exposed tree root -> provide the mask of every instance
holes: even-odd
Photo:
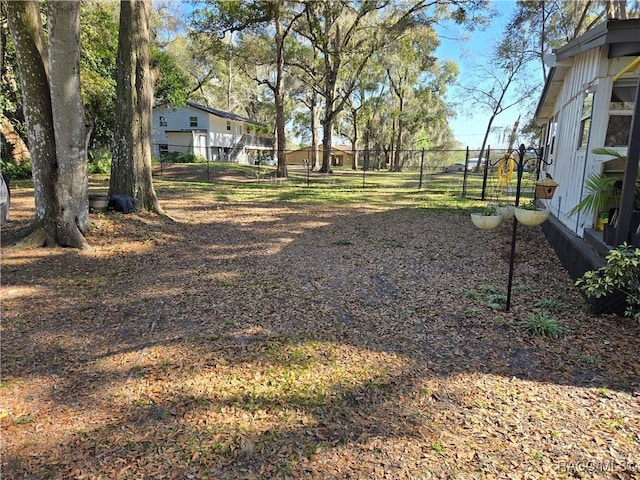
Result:
[[[65,240],[56,240],[53,236],[48,234],[47,231],[42,224],[36,224],[25,237],[14,245],[11,249],[29,249],[43,247],[53,247],[57,246],[81,249],[88,249],[90,246],[86,239],[78,229],[75,229],[67,235]]]

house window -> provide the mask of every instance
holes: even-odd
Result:
[[[168,145],[166,144],[159,144],[159,155],[162,156],[168,153]]]
[[[591,120],[593,101],[594,96],[593,93],[587,93],[584,98],[583,103],[581,119],[580,124],[580,134],[578,148],[586,148],[588,145],[590,128],[591,126]]]
[[[226,127],[227,131],[231,131],[231,122],[229,121],[226,122]]]
[[[630,133],[634,104],[636,98],[637,80],[629,79],[623,79],[613,84],[609,109],[609,121],[607,127],[605,139],[605,145],[611,147],[628,146]]]
[[[164,127],[168,126],[167,125],[167,121],[165,116],[160,116],[159,119],[159,126]]]
[[[197,127],[198,125],[198,117],[196,116],[190,116],[189,119],[190,127]]]

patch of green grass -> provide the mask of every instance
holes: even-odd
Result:
[[[24,425],[31,424],[33,421],[33,415],[29,413],[23,413],[16,416],[13,421],[15,425]]]
[[[0,389],[5,388],[13,384],[17,383],[17,381],[15,378],[7,377],[0,381]],[[5,359],[5,364],[6,362],[6,357]]]
[[[461,176],[438,173],[423,174],[422,188],[418,188],[420,175],[415,169],[402,172],[374,171],[365,171],[363,187],[363,174],[361,170],[355,172],[349,168],[337,168],[329,175],[312,172],[307,183],[307,173],[297,169],[291,169],[285,183],[275,182],[261,177],[272,170],[251,165],[240,165],[223,162],[210,162],[209,166],[211,174],[209,181],[182,181],[174,179],[167,174],[154,178],[154,184],[161,198],[165,196],[205,196],[222,203],[253,202],[273,202],[330,204],[343,204],[362,203],[386,208],[390,205],[433,209],[462,212],[478,206],[478,201],[461,197],[462,189]],[[468,192],[481,191],[482,174],[468,176]],[[198,178],[205,179],[207,164],[195,165],[191,168],[199,168]],[[233,181],[223,177],[240,177],[256,181]]]
[[[625,421],[623,417],[618,416],[606,422],[607,428],[611,431],[616,431],[623,427],[625,423]]]
[[[564,305],[556,299],[552,297],[546,297],[541,299],[536,303],[536,307],[543,310],[547,310],[552,312],[556,312],[561,311],[564,307]]]
[[[144,368],[141,364],[136,364],[131,367],[130,371],[130,375],[134,377],[140,377],[144,376]]]
[[[601,361],[600,357],[596,355],[582,354],[578,356],[578,360],[583,363],[585,363],[589,365],[597,365]]]
[[[344,239],[341,239],[334,241],[333,244],[339,246],[345,246],[354,245],[352,244],[354,243],[349,240]]]
[[[500,310],[504,308],[506,304],[506,295],[498,293],[498,289],[491,285],[485,285],[480,287],[480,291],[466,290],[460,292],[464,297],[471,298],[484,304],[490,308],[496,310]]]
[[[431,446],[432,449],[437,453],[443,453],[444,451],[444,447],[438,442],[433,442]]]
[[[515,286],[514,290],[520,293],[527,293],[532,291],[533,287],[529,284],[524,283],[516,286]]]
[[[544,312],[535,312],[517,324],[517,328],[522,331],[529,334],[549,338],[560,338],[564,336],[565,328],[558,320]]]

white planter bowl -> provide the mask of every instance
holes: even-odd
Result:
[[[514,216],[514,206],[498,206],[497,209],[498,213],[502,214],[503,218],[503,220],[507,221],[508,220],[512,220]]]
[[[514,209],[515,216],[519,223],[529,226],[536,226],[542,224],[548,217],[551,211],[547,210],[529,210],[516,207]]]
[[[108,195],[98,194],[89,194],[89,207],[91,211],[100,212],[105,211],[108,207],[110,197]]]
[[[489,216],[478,213],[472,213],[471,216],[472,223],[478,228],[484,230],[492,230],[498,227],[501,223],[503,219],[503,215],[495,215]]]

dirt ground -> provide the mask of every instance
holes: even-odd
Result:
[[[2,231],[2,381],[0,391],[2,479],[276,479],[484,479],[640,478],[640,326],[617,316],[589,316],[580,295],[537,228],[519,227],[511,312],[490,308],[506,291],[511,230],[508,224],[488,233],[474,228],[465,213],[388,205],[231,202],[201,193],[183,197],[178,190],[160,190],[162,204],[175,221],[148,214],[91,214],[90,250],[49,249],[17,250],[9,248],[31,217],[33,202],[30,189],[14,189],[11,221]],[[563,338],[534,337],[517,327],[535,312],[545,312],[565,325]]]

